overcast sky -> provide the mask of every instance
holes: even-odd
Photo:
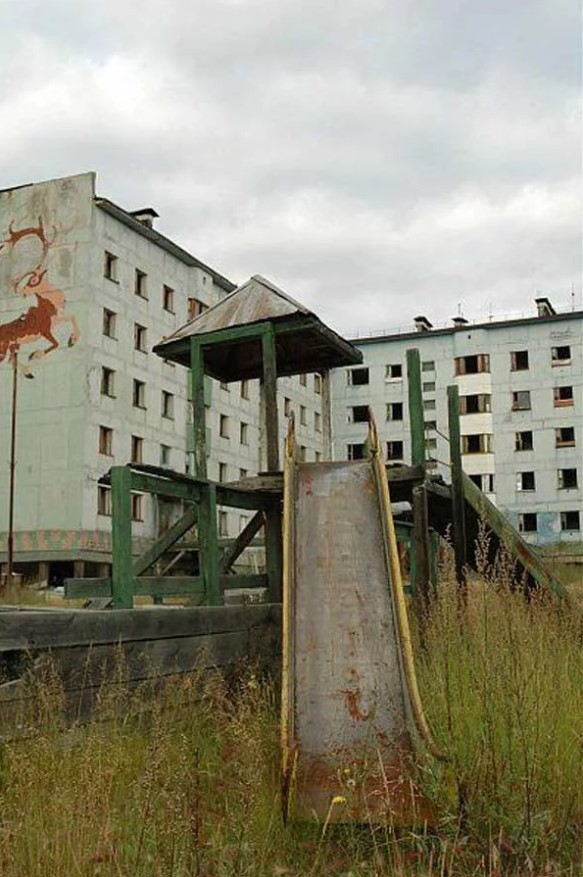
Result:
[[[535,310],[531,299],[542,292],[560,308],[582,307],[581,218],[581,26],[578,0],[96,0],[0,0],[0,187],[91,170],[98,172],[98,192],[130,210],[151,205],[160,212],[159,229],[237,283],[258,272],[268,277],[345,334],[408,325],[421,312],[439,326],[460,311],[471,320]]]

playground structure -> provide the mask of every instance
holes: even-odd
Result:
[[[297,463],[292,428],[288,437],[284,473],[280,468],[276,388],[278,376],[314,372],[322,373],[324,394],[329,393],[328,370],[360,363],[363,355],[298,303],[260,277],[255,277],[154,348],[161,356],[189,367],[194,429],[194,476],[146,466],[114,466],[106,478],[112,489],[112,578],[67,580],[66,596],[110,599],[114,608],[131,609],[136,595],[149,595],[157,602],[185,594],[206,606],[221,606],[225,588],[266,588],[270,604],[283,603],[282,737],[285,805],[291,817],[301,818],[315,812],[323,819],[407,822],[430,818],[430,805],[418,792],[406,766],[419,739],[435,756],[442,757],[427,728],[416,686],[397,548],[403,541],[411,548],[411,595],[421,608],[429,604],[436,581],[437,540],[451,530],[458,584],[464,586],[467,567],[477,567],[476,540],[481,521],[486,528],[492,556],[503,546],[514,565],[519,586],[563,591],[536,554],[462,471],[457,386],[448,387],[451,485],[430,475],[426,462],[419,351],[406,351],[412,457],[410,465],[386,467],[373,421],[369,428],[368,460],[346,462]],[[261,382],[261,413],[266,469],[255,477],[224,485],[206,478],[205,374],[226,382],[258,377]],[[147,492],[183,503],[182,515],[140,558],[132,557],[131,490]],[[195,526],[198,567],[195,575],[149,575],[151,568]],[[217,524],[218,505],[256,512],[234,542],[220,554]],[[266,566],[263,573],[232,574],[233,564],[263,528]],[[412,519],[393,519],[391,503],[409,502]],[[331,811],[331,799],[343,803]]]

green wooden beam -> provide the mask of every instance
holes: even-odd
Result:
[[[206,420],[204,381],[204,357],[203,348],[197,336],[191,338],[190,345],[190,374],[193,421],[194,474],[197,479],[207,479]]]
[[[277,366],[274,328],[272,323],[264,323],[261,336],[263,373],[262,388],[264,399],[266,450],[267,471],[274,472],[279,470],[279,450],[278,427],[277,394]]]
[[[189,507],[185,513],[142,555],[133,563],[133,572],[135,576],[141,575],[154,563],[188,531],[195,524],[197,517],[197,510],[195,505]]]
[[[230,487],[220,484],[216,484],[217,501],[219,505],[223,505],[229,507],[250,510],[266,510],[272,507],[274,503],[274,496],[255,491]]]
[[[131,471],[131,489],[142,492],[174,499],[179,499],[193,502],[197,500],[200,494],[200,485],[195,481],[189,482],[181,480],[173,480],[170,475],[166,478],[141,472]]]
[[[229,547],[223,556],[220,563],[220,571],[227,574],[234,563],[249,545],[259,530],[264,526],[265,518],[263,512],[258,511],[246,525],[233,543]]]
[[[114,608],[133,608],[133,567],[131,517],[131,469],[127,466],[114,466],[111,470],[112,514],[112,595]]]
[[[201,488],[201,500],[199,508],[198,527],[200,567],[204,579],[205,593],[205,600],[208,605],[220,605],[221,599],[219,580],[219,568],[217,518],[217,493],[215,484],[209,483]]]
[[[466,566],[467,562],[466,543],[464,496],[461,444],[459,391],[457,385],[451,385],[447,387],[448,409],[448,422],[451,474],[452,516],[453,520],[453,543],[455,559],[456,577],[459,589],[466,589]]]
[[[424,415],[422,392],[420,355],[418,349],[408,349],[406,353],[408,392],[409,418],[411,441],[411,457],[413,466],[425,466],[425,438]]]
[[[197,595],[202,598],[205,593],[204,582],[202,576],[144,576],[134,578],[133,583],[134,593],[139,596],[162,597],[185,596]],[[106,598],[112,596],[112,578],[70,578],[65,581],[65,593],[68,598]],[[223,574],[219,578],[219,584],[221,592],[227,589],[246,589],[267,588],[268,580],[266,574],[247,574],[227,575]]]
[[[283,566],[282,521],[281,506],[273,506],[265,513],[266,527],[266,570],[269,583],[268,587],[270,602],[277,603],[282,602]]]
[[[415,594],[419,618],[423,620],[429,608],[431,600],[431,575],[429,533],[427,492],[423,484],[413,487],[412,494],[413,526],[413,552],[415,557],[416,565]]]

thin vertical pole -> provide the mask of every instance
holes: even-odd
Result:
[[[330,371],[324,369],[321,373],[322,381],[322,418],[323,440],[323,459],[327,461],[332,460],[332,435],[331,412],[331,402]]]
[[[448,424],[450,448],[453,536],[457,586],[462,590],[466,589],[466,545],[464,497],[461,444],[459,391],[455,384],[447,387],[448,403]]]
[[[194,475],[198,479],[206,480],[207,476],[206,420],[206,414],[204,392],[204,358],[202,345],[195,337],[191,338],[190,374],[193,420]]]
[[[277,396],[277,371],[274,327],[270,322],[263,327],[261,336],[263,369],[263,391],[264,395],[267,472],[277,472],[279,468],[278,427]]]
[[[425,438],[424,417],[422,393],[420,356],[418,349],[408,349],[406,353],[408,389],[409,417],[411,440],[411,457],[413,466],[425,466]]]
[[[18,354],[16,350],[12,357],[13,369],[12,394],[11,429],[10,462],[8,533],[7,586],[12,586],[13,580],[14,542],[14,504],[15,482],[16,454],[16,433],[17,411],[17,394]]]
[[[112,595],[114,608],[133,608],[133,582],[134,578],[132,550],[131,515],[131,471],[129,466],[114,466],[111,470],[112,516]]]

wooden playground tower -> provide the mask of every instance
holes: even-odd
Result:
[[[267,588],[269,602],[279,603],[282,597],[282,520],[283,476],[281,471],[277,403],[277,378],[316,371],[323,377],[324,418],[329,417],[329,370],[361,363],[360,351],[321,322],[315,315],[260,276],[255,276],[230,295],[153,348],[162,358],[188,367],[193,419],[194,472],[192,476],[145,465],[114,466],[103,480],[112,486],[112,578],[70,579],[66,584],[67,597],[111,598],[113,608],[132,608],[135,596],[149,596],[159,603],[166,597],[187,595],[206,605],[221,605],[225,588]],[[392,502],[409,501],[413,520],[395,520],[397,539],[410,547],[412,589],[424,601],[435,583],[438,534],[444,535],[451,526],[458,581],[463,584],[466,565],[474,566],[474,545],[480,518],[492,533],[491,551],[503,544],[529,583],[562,590],[529,546],[462,471],[457,386],[448,387],[451,486],[429,475],[427,468],[419,350],[407,350],[408,399],[412,453],[410,465],[387,467]],[[261,387],[261,427],[266,469],[255,477],[227,484],[214,482],[207,478],[207,442],[205,394],[205,375],[226,383],[259,378]],[[138,559],[132,555],[131,492],[140,491],[182,503],[183,512],[176,522]],[[197,534],[198,575],[151,575],[151,569],[195,526]],[[225,553],[220,552],[216,509],[220,506],[256,512]],[[233,565],[263,527],[266,571],[261,574],[232,574]]]

